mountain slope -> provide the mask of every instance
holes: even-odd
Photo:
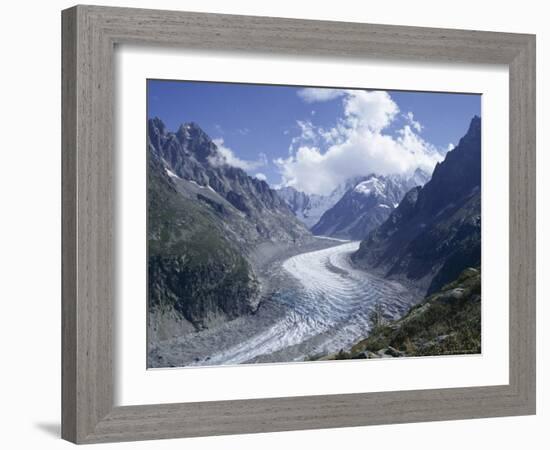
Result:
[[[405,278],[426,289],[430,293],[456,278],[464,268],[479,266],[481,257],[481,120],[477,116],[472,119],[469,129],[456,148],[448,153],[444,161],[436,165],[431,179],[424,187],[412,189],[384,223],[370,233],[352,258],[360,266],[376,270],[389,277]]]
[[[286,204],[265,181],[249,176],[241,169],[226,164],[216,146],[198,125],[191,123],[181,125],[176,133],[168,132],[160,119],[156,118],[149,121],[149,142],[150,154],[157,157],[172,176],[173,181],[182,195],[200,201],[216,212],[220,219],[224,221],[228,233],[247,251],[257,244],[267,241],[293,244],[311,239],[311,235],[304,225],[298,221]]]
[[[412,177],[395,176],[379,176],[372,174],[362,179],[348,190],[340,200],[331,208],[324,213],[317,224],[311,228],[314,234],[346,239],[364,239],[370,231],[385,221],[401,200],[407,191],[418,184],[424,184],[429,177],[426,173],[418,169]]]
[[[149,309],[160,314],[176,311],[182,319],[201,329],[219,317],[232,318],[254,310],[257,304],[258,289],[257,282],[250,266],[237,247],[224,234],[223,228],[208,209],[180,195],[157,159],[151,158],[149,162],[148,181],[148,281]],[[149,325],[154,330],[154,314]]]

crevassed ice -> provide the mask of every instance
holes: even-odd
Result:
[[[327,249],[300,254],[290,258],[282,264],[282,270],[298,282],[282,288],[261,307],[257,314],[244,317],[226,325],[220,330],[200,333],[179,342],[180,348],[195,349],[187,364],[198,365],[237,364],[260,360],[273,362],[298,361],[319,353],[332,353],[351,345],[368,334],[370,327],[369,317],[375,305],[381,305],[387,318],[400,317],[412,303],[413,297],[407,289],[398,283],[382,279],[352,267],[349,258],[350,254],[358,249],[360,242],[350,242]]]

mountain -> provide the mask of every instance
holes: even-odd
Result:
[[[316,224],[324,213],[331,208],[343,197],[345,193],[357,183],[360,178],[352,178],[336,187],[329,195],[307,194],[303,192],[299,191],[292,187],[285,187],[275,190],[279,196],[287,205],[300,221],[306,225],[310,229]]]
[[[166,322],[166,315],[175,317],[181,326],[188,324],[198,329],[204,328],[220,317],[233,318],[241,314],[254,311],[258,300],[259,290],[252,268],[239,249],[226,235],[214,212],[193,200],[180,194],[159,160],[153,157],[148,161],[148,227],[147,231],[148,245],[148,278],[149,320],[150,330],[155,334],[159,321]],[[171,336],[158,336],[164,339]]]
[[[475,115],[470,124],[469,129],[456,148],[448,152],[444,160],[436,165],[430,181],[420,188],[416,187],[409,191],[401,202],[384,223],[372,231],[366,239],[362,241],[359,250],[351,257],[357,265],[380,272],[386,276],[409,280],[431,293],[457,278],[464,268],[479,266],[481,257],[481,119]]]
[[[245,171],[227,164],[217,147],[197,124],[189,123],[181,125],[176,133],[168,132],[160,119],[156,118],[149,121],[148,128],[150,155],[159,159],[181,195],[198,201],[217,213],[218,218],[224,222],[226,231],[241,247],[244,251],[248,251],[257,244],[267,241],[279,243],[295,243],[309,239],[311,235],[304,225],[298,221],[287,205],[265,181],[247,175]]]
[[[429,179],[429,175],[418,168],[411,177],[406,177],[397,175],[379,176],[372,174],[362,179],[358,183],[351,187],[335,205],[324,213],[317,224],[311,228],[313,234],[348,239],[364,239],[371,230],[383,223],[397,206],[407,191],[413,187],[423,184]]]
[[[175,133],[168,131],[160,119],[156,118],[148,121],[148,139],[147,208],[149,332],[154,337],[153,342],[182,335],[184,330],[207,328],[213,324],[256,311],[260,298],[260,287],[251,256],[258,245],[267,243],[288,247],[311,240],[312,235],[265,182],[249,176],[243,170],[227,165],[217,147],[198,125],[191,123],[182,125]],[[148,362],[153,366],[162,363],[153,359]]]

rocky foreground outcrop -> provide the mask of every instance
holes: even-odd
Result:
[[[338,353],[329,356],[323,359],[356,359],[413,356],[427,356],[461,354],[473,354],[481,352],[481,273],[479,268],[466,268],[456,280],[429,296],[423,301],[410,309],[406,315],[397,321],[387,321],[375,313],[372,316],[372,330],[368,337],[358,342],[347,351],[343,349]]]

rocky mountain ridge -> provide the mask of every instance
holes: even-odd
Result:
[[[182,124],[176,133],[169,132],[159,118],[149,120],[149,136],[150,154],[159,158],[163,166],[172,174],[171,179],[182,195],[199,200],[215,211],[226,224],[227,230],[237,242],[241,242],[244,250],[248,250],[255,245],[266,241],[296,243],[308,240],[311,235],[305,226],[297,220],[286,204],[266,182],[250,176],[242,169],[225,164],[215,144],[198,125],[191,123]]]

